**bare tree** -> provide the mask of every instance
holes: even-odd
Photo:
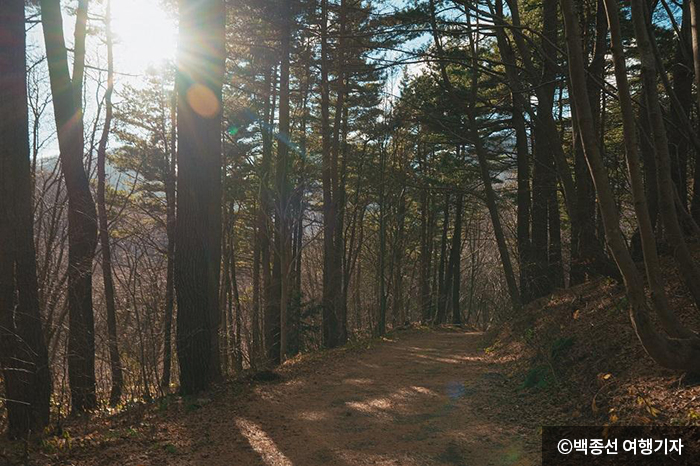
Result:
[[[95,408],[97,404],[95,388],[95,352],[94,319],[92,300],[92,265],[97,239],[97,220],[96,211],[83,161],[84,139],[83,132],[82,87],[85,53],[85,37],[88,0],[79,0],[75,32],[73,77],[70,76],[59,0],[41,0],[41,13],[53,101],[60,153],[60,161],[68,195],[68,238],[69,246],[68,285],[69,331],[68,352],[68,369],[73,411],[78,413]]]

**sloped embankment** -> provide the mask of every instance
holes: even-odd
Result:
[[[616,424],[637,425],[653,423],[677,425],[695,425],[700,423],[700,386],[692,383],[679,373],[666,370],[656,365],[644,351],[633,330],[628,315],[627,299],[622,286],[611,280],[601,279],[565,290],[559,290],[552,295],[532,302],[515,319],[485,336],[485,351],[492,359],[503,363],[512,389],[519,399],[517,406],[521,417],[533,425],[585,425]],[[668,280],[667,293],[682,321],[695,330],[700,329],[700,319],[671,263],[667,260],[664,266]]]

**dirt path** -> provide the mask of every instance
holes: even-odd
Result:
[[[162,417],[145,418],[128,438],[122,433],[119,441],[71,458],[68,464],[299,466],[332,465],[342,466],[373,465],[424,466],[431,465],[482,466],[538,464],[539,448],[533,428],[524,428],[512,405],[518,400],[506,386],[501,366],[490,361],[478,345],[481,334],[458,331],[402,331],[367,350],[327,354],[288,370],[280,382],[258,384],[242,393],[200,400],[201,408],[189,408],[183,402],[177,410]]]
[[[512,425],[515,419],[502,419],[502,411],[489,408],[503,402],[503,378],[495,364],[487,362],[478,348],[479,333],[432,332],[407,332],[360,354],[349,354],[324,366],[313,366],[303,373],[279,383],[260,384],[243,400],[232,400],[230,407],[208,406],[190,417],[184,428],[190,427],[195,435],[190,446],[180,445],[174,463],[186,464],[291,466],[332,465],[518,465],[535,464],[537,456],[532,444],[527,449],[523,435],[532,433]]]

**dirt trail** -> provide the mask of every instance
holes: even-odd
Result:
[[[123,419],[121,428],[114,425],[108,429],[115,441],[73,453],[55,464],[100,465],[122,464],[126,465],[337,466],[375,465],[420,466],[445,465],[462,466],[502,466],[539,464],[539,443],[535,428],[518,416],[517,401],[500,365],[490,360],[479,346],[480,334],[469,331],[402,331],[368,349],[333,351],[282,369],[283,378],[280,382],[263,383],[232,393],[218,394],[211,399],[183,400],[163,413],[155,412],[136,422]]]
[[[170,458],[169,464],[300,466],[325,465],[535,465],[539,456],[532,442],[526,443],[524,435],[533,436],[531,430],[514,425],[516,420],[499,409],[508,398],[498,365],[488,361],[478,347],[479,333],[425,331],[401,333],[367,351],[343,355],[342,360],[321,361],[279,383],[260,384],[242,399],[232,400],[228,403],[214,402],[189,416],[182,429],[192,428],[191,445],[178,445],[178,454]],[[176,436],[181,439],[186,432],[177,428]]]

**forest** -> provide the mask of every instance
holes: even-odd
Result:
[[[542,426],[699,425],[700,416],[700,1],[690,0],[0,0],[0,432],[0,464],[444,465],[541,464]]]

